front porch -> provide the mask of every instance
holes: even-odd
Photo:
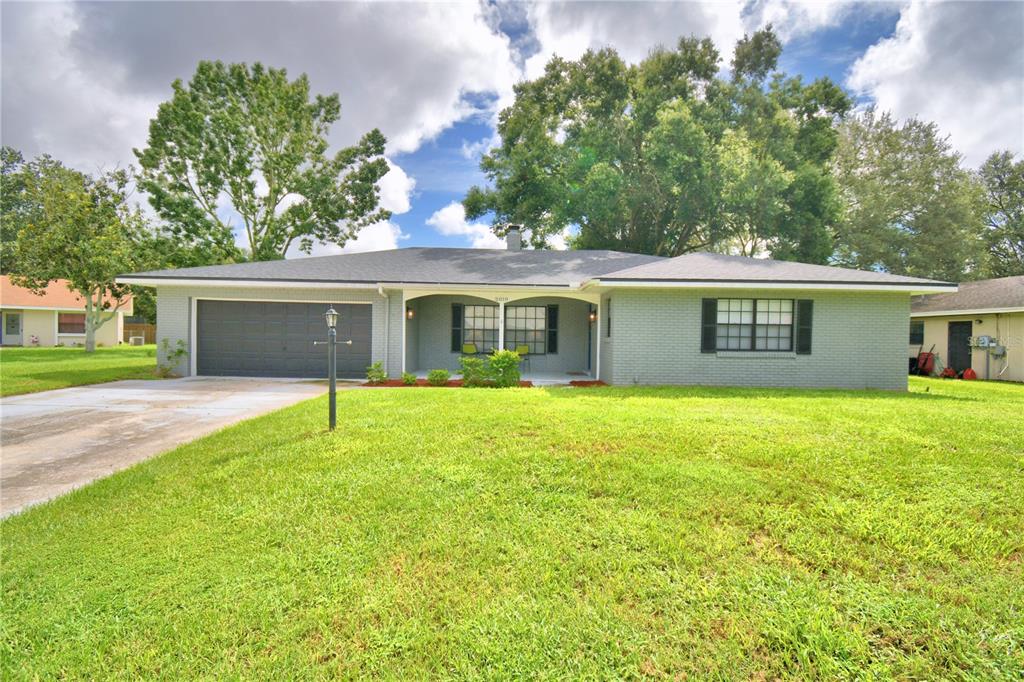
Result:
[[[488,296],[447,293],[427,293],[413,296],[406,292],[404,304],[403,349],[403,370],[423,378],[433,369],[446,369],[455,376],[460,368],[459,358],[468,354],[486,355],[498,348],[526,351],[521,368],[522,378],[538,385],[566,384],[574,380],[592,380],[597,378],[599,369],[599,299],[592,301],[582,295],[558,296],[500,295]]]

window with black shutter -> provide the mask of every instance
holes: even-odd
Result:
[[[547,305],[547,354],[558,354],[558,305]]]
[[[701,350],[701,352],[714,352],[716,348],[717,320],[717,299],[705,298],[702,302]]]
[[[811,354],[812,340],[813,314],[813,301],[804,299],[797,301],[797,315],[796,354]]]
[[[461,353],[463,341],[463,304],[452,304],[451,342],[451,352],[457,353]]]

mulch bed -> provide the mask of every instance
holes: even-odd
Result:
[[[570,385],[574,387],[591,387],[608,386],[605,382],[598,380],[574,380],[569,382]]]
[[[400,379],[390,379],[382,383],[374,384],[364,383],[360,386],[377,388],[392,387],[412,388],[415,387],[428,387],[432,386],[426,379],[420,378],[412,385],[407,385]],[[458,379],[448,380],[445,386],[450,387],[462,387],[463,381]],[[533,383],[529,381],[519,381],[519,387],[533,387]]]

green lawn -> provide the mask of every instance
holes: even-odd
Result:
[[[911,394],[723,389],[365,389],[340,393],[339,432],[327,434],[325,397],[227,429],[2,523],[2,678],[282,678],[370,677],[770,679],[775,678],[1021,679],[1024,660],[1024,386],[911,379]]]
[[[123,346],[97,348],[94,354],[86,354],[83,348],[64,347],[54,348],[0,348],[0,396],[14,395],[88,384],[93,384],[125,379],[146,379],[155,378],[156,362],[156,346]]]

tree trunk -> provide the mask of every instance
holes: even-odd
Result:
[[[94,313],[95,307],[90,293],[86,298],[85,331],[85,353],[91,353],[95,352],[95,331],[96,327]]]

